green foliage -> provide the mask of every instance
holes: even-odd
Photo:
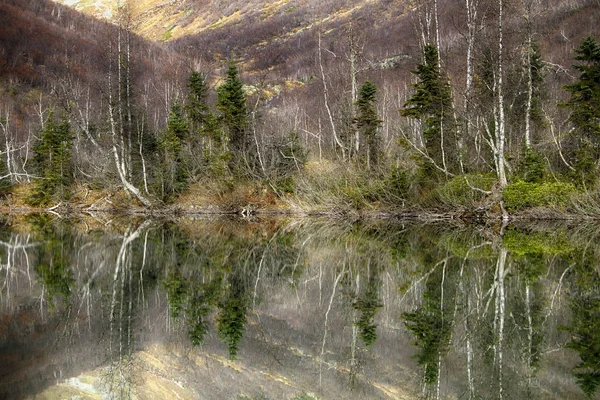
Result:
[[[61,296],[65,304],[68,301],[72,293],[72,288],[75,282],[71,268],[71,258],[73,237],[67,223],[51,221],[47,215],[41,215],[35,219],[29,219],[34,224],[36,238],[42,242],[38,247],[38,262],[34,269],[41,279],[46,291],[46,295],[49,302],[53,305],[53,299],[57,296]]]
[[[573,370],[577,383],[588,398],[592,399],[600,387],[600,293],[598,289],[600,285],[600,279],[596,271],[592,278],[588,277],[588,288],[576,287],[572,290],[570,305],[572,316],[570,324],[562,328],[572,335],[571,341],[565,347],[572,350],[579,354],[580,362]]]
[[[158,189],[163,200],[168,200],[174,195],[180,193],[187,187],[189,178],[186,167],[181,156],[182,148],[189,135],[189,128],[183,114],[183,110],[179,102],[175,101],[172,106],[166,128],[159,140],[159,147],[162,156],[161,163],[157,177]]]
[[[583,175],[585,181],[593,171],[600,155],[600,46],[593,37],[586,37],[575,51],[576,53],[575,60],[582,62],[574,67],[581,73],[578,81],[564,87],[571,94],[571,98],[560,106],[569,109],[570,113],[569,121],[574,125],[575,129],[572,134],[576,139],[578,146],[575,152],[576,160],[575,165],[579,173]]]
[[[360,337],[366,347],[370,347],[377,339],[377,334],[376,330],[377,326],[374,321],[378,309],[382,307],[383,305],[379,299],[379,295],[378,291],[379,281],[377,276],[373,275],[370,279],[366,292],[352,305],[356,310],[360,312],[360,316],[356,324],[360,330]]]
[[[55,124],[53,114],[50,114],[46,122],[46,126],[39,141],[34,146],[34,156],[33,160],[36,171],[39,177],[34,180],[34,186],[32,194],[27,199],[28,203],[35,206],[45,205],[54,200],[62,201],[67,199],[70,195],[70,188],[72,181],[72,136],[69,122],[64,116],[59,124]]]
[[[576,192],[576,188],[572,184],[563,182],[549,182],[538,184],[519,181],[508,185],[505,189],[503,193],[505,205],[508,209],[516,210],[530,207],[553,206],[562,206],[567,205],[572,195]]]
[[[167,293],[167,297],[170,308],[171,314],[174,319],[178,319],[184,309],[187,292],[187,285],[179,273],[173,273],[168,278],[163,281],[163,285]]]
[[[544,69],[545,64],[540,52],[539,45],[536,43],[532,43],[530,51],[530,56],[529,65],[525,67],[531,70],[532,85],[533,91],[532,96],[531,113],[530,118],[536,125],[540,126],[544,125],[544,119],[541,102],[543,97]]]
[[[431,384],[437,381],[438,373],[439,375],[438,362],[439,356],[447,351],[449,341],[452,331],[450,321],[444,319],[443,311],[441,308],[441,294],[439,290],[440,282],[434,273],[427,279],[426,290],[423,296],[423,305],[413,312],[409,312],[403,313],[406,328],[413,333],[415,340],[414,345],[420,348],[417,357],[418,363],[424,367],[424,380],[426,384]]]
[[[220,277],[207,284],[203,284],[195,283],[198,286],[189,291],[191,292],[189,303],[186,309],[186,316],[189,324],[188,335],[193,346],[198,346],[203,343],[204,337],[208,331],[208,323],[207,318],[216,302],[220,293],[220,284],[221,280]]]
[[[231,146],[233,152],[239,155],[246,149],[247,143],[246,133],[248,126],[248,122],[246,102],[246,97],[243,91],[243,86],[235,62],[230,59],[226,73],[225,82],[217,88],[217,102],[216,107],[220,114],[220,118],[227,132]]]
[[[393,166],[389,169],[388,174],[386,178],[386,186],[389,190],[391,196],[395,197],[395,200],[400,199],[407,199],[410,188],[410,182],[408,173],[404,170],[398,167]]]
[[[244,334],[247,317],[248,305],[248,300],[245,287],[241,281],[234,276],[232,279],[228,293],[225,299],[219,302],[218,306],[220,310],[217,320],[217,329],[219,336],[223,342],[227,345],[230,359],[235,359],[237,355],[239,346]]]
[[[357,115],[354,121],[359,132],[363,138],[367,148],[367,166],[376,165],[380,163],[381,153],[381,140],[378,134],[379,125],[383,122],[379,118],[375,107],[377,87],[374,84],[367,80],[360,88],[358,100],[356,101]]]
[[[535,256],[539,254],[548,255],[570,254],[574,249],[573,244],[569,242],[564,234],[560,232],[554,232],[552,235],[545,232],[534,232],[521,230],[513,228],[507,228],[504,233],[502,240],[504,247],[515,257]]]
[[[568,204],[572,195],[576,193],[576,189],[571,183],[559,182],[529,183],[522,181],[517,181],[506,186],[503,191],[504,204],[507,209],[514,210],[519,210],[532,207],[557,206],[564,206]]]
[[[497,179],[494,175],[490,174],[484,175],[478,174],[457,175],[437,190],[441,200],[454,206],[473,207],[476,202],[481,200],[487,195],[481,191],[490,191]]]
[[[526,182],[531,183],[542,183],[545,177],[546,169],[546,162],[542,154],[530,148],[525,148],[521,161],[518,167],[518,176]]]
[[[419,81],[413,85],[416,90],[412,97],[408,99],[404,107],[401,111],[402,115],[411,118],[419,119],[422,124],[426,150],[432,159],[440,166],[446,165],[450,170],[457,166],[457,153],[452,102],[451,88],[446,77],[439,71],[437,48],[433,45],[429,44],[424,47],[424,64],[419,64],[413,73],[418,77]],[[445,158],[442,154],[442,146],[444,148]]]
[[[205,74],[193,70],[190,75],[187,85],[189,91],[185,108],[189,122],[189,128],[192,139],[197,139],[201,137],[212,140],[220,139],[215,134],[218,129],[218,122],[212,112],[207,102],[209,92],[209,88],[206,82],[207,79]]]

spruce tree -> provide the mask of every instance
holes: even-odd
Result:
[[[160,139],[159,146],[162,151],[162,165],[159,183],[160,185],[159,190],[164,200],[169,200],[171,196],[182,191],[187,187],[188,179],[187,170],[181,156],[182,148],[189,135],[189,128],[183,114],[183,110],[181,104],[176,100],[172,106],[167,124],[167,128]]]
[[[211,113],[207,100],[209,89],[206,83],[206,77],[202,72],[192,71],[188,80],[187,86],[189,91],[185,108],[190,124],[190,131],[193,135],[204,136],[206,125]]]
[[[589,180],[600,155],[600,44],[592,37],[586,37],[575,51],[576,53],[575,60],[582,62],[574,67],[580,72],[579,80],[573,84],[565,86],[565,90],[571,93],[571,98],[560,106],[568,108],[571,112],[569,120],[574,126],[574,132],[578,146],[575,155],[576,159],[575,166],[579,174],[584,176],[584,180]]]
[[[220,113],[220,117],[228,135],[231,146],[231,150],[237,155],[241,155],[246,149],[247,143],[246,133],[248,126],[246,99],[243,89],[243,85],[240,78],[235,62],[231,59],[228,64],[228,68],[226,72],[225,81],[222,85],[217,88],[217,109]]]
[[[72,181],[72,135],[70,129],[70,123],[64,116],[58,125],[54,120],[52,112],[47,119],[45,128],[42,133],[41,138],[34,146],[34,156],[33,161],[39,178],[34,179],[34,185],[33,192],[27,200],[31,205],[45,205],[53,201],[59,201],[66,200],[70,194],[70,188]]]
[[[436,46],[429,44],[424,47],[424,62],[418,65],[416,71],[411,71],[420,79],[413,86],[416,90],[412,97],[408,99],[404,107],[401,111],[402,115],[411,118],[420,119],[422,126],[422,132],[425,143],[425,149],[431,159],[438,167],[448,172],[457,166],[457,157],[456,141],[452,108],[451,89],[446,77],[440,71],[438,63],[438,55]]]
[[[367,166],[376,165],[380,162],[381,154],[381,150],[380,139],[378,133],[378,128],[382,121],[378,117],[375,106],[377,89],[375,85],[367,80],[361,87],[359,91],[359,97],[356,102],[357,112],[357,116],[354,121],[358,129],[359,133],[363,138],[367,146]]]

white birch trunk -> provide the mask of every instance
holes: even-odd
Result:
[[[504,97],[503,90],[503,30],[502,26],[503,16],[503,0],[499,0],[498,29],[498,68],[497,85],[498,115],[498,123],[496,135],[496,155],[497,159],[496,164],[498,169],[497,172],[501,188],[504,188],[507,184],[506,170],[505,147],[506,140],[505,131]]]
[[[345,149],[343,144],[340,140],[337,134],[337,131],[329,104],[328,97],[328,92],[322,58],[321,38],[321,34],[319,31],[318,38],[318,57],[321,75],[322,79],[324,100],[326,109],[328,115],[332,130],[333,137],[335,142],[340,148],[342,152],[342,158],[345,159]]]

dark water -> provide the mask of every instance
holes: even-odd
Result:
[[[474,399],[574,399],[597,398],[600,381],[600,226],[540,226],[489,228],[378,221],[359,223],[325,220],[256,220],[222,219],[162,221],[152,220],[65,219],[41,215],[4,223],[0,228],[0,398],[75,398],[72,394],[55,397],[46,394],[76,379],[81,390],[102,398],[296,399],[396,399],[429,398]]]

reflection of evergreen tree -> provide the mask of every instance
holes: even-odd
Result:
[[[545,315],[544,311],[545,307],[543,288],[540,282],[540,278],[547,270],[546,261],[541,252],[529,253],[523,256],[515,258],[514,263],[517,268],[521,277],[519,281],[523,283],[525,294],[521,293],[515,300],[515,306],[519,307],[512,313],[518,326],[521,327],[521,331],[526,333],[528,343],[524,352],[527,359],[528,367],[532,373],[536,371],[539,366],[543,344],[545,339],[542,325],[545,319]]]
[[[377,274],[372,274],[369,280],[365,293],[354,303],[353,307],[360,312],[360,316],[356,324],[360,329],[360,336],[366,347],[369,347],[376,341],[377,337],[375,318],[378,309],[383,306],[379,298],[379,291],[378,291],[380,283]]]
[[[196,287],[191,290],[191,297],[188,305],[186,309],[186,314],[189,326],[188,331],[188,335],[193,346],[198,346],[203,343],[204,337],[208,331],[208,322],[207,318],[211,311],[215,302],[220,294],[220,288],[221,279],[219,278],[207,284],[203,284],[197,283]]]
[[[441,282],[437,276],[439,274],[432,274],[427,281],[422,306],[415,311],[404,313],[403,315],[407,329],[413,333],[415,338],[414,344],[421,349],[417,355],[418,363],[424,367],[424,383],[429,384],[436,383],[440,371],[438,368],[439,357],[447,350],[451,335],[451,324],[445,320],[440,288]]]
[[[38,260],[35,269],[42,281],[47,291],[47,298],[51,301],[56,296],[60,295],[66,303],[71,295],[74,282],[73,274],[71,270],[71,257],[73,237],[67,223],[62,221],[54,222],[46,215],[40,215],[30,219],[36,229],[36,234],[43,243],[38,249]]]
[[[220,311],[217,320],[218,328],[217,326],[219,336],[228,347],[230,359],[235,359],[238,352],[239,344],[243,337],[245,326],[247,320],[248,300],[245,286],[241,277],[232,274],[229,290],[226,297],[218,304]]]
[[[170,308],[171,315],[174,319],[178,319],[181,314],[181,312],[184,308],[185,302],[187,295],[187,287],[186,283],[182,278],[179,272],[175,272],[164,281],[163,284],[167,292],[167,297]]]
[[[590,398],[594,396],[600,386],[600,277],[593,263],[584,259],[579,262],[576,270],[577,280],[570,292],[571,296],[570,307],[572,312],[571,323],[564,328],[572,335],[571,341],[565,346],[577,352],[580,358],[580,362],[573,370],[577,383],[585,394]]]

